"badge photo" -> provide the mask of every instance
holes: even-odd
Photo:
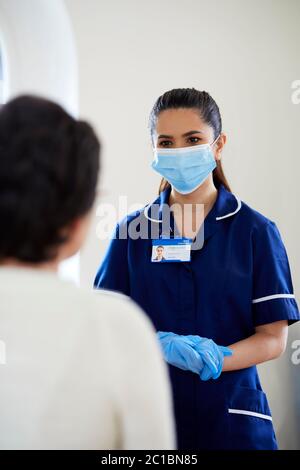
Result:
[[[192,240],[188,238],[175,238],[173,239],[160,239],[152,240],[152,249],[151,262],[189,262],[191,259],[191,248]]]

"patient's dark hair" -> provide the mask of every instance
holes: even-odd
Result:
[[[24,262],[37,263],[47,261],[56,257],[58,246],[68,239],[59,232],[77,218],[86,214],[92,206],[95,198],[99,168],[100,144],[92,128],[88,123],[74,119],[62,107],[48,100],[32,96],[20,96],[3,105],[0,110],[0,262],[9,257]]]

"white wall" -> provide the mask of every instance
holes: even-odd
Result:
[[[150,170],[151,153],[147,128],[148,114],[155,99],[166,90],[176,87],[194,87],[209,91],[219,104],[223,115],[224,129],[228,136],[228,144],[224,157],[225,170],[234,190],[241,198],[278,224],[289,253],[296,293],[300,301],[300,253],[297,245],[300,235],[299,208],[299,172],[300,168],[299,139],[300,105],[291,104],[292,81],[300,78],[300,0],[210,0],[160,1],[125,0],[109,2],[102,0],[64,0],[70,13],[78,47],[80,84],[80,114],[91,120],[99,131],[104,144],[102,182],[102,201],[117,202],[117,195],[127,195],[130,203],[145,203],[155,197],[160,178]],[[300,430],[296,423],[300,421],[300,404],[296,407],[296,385],[299,393],[299,367],[291,365],[291,339],[300,338],[300,326],[290,328],[290,342],[285,356],[278,361],[264,365],[262,371],[264,386],[269,395],[281,447],[300,447]],[[98,241],[93,226],[87,246],[82,253],[81,276],[83,283],[91,285],[97,267],[105,248],[105,243]]]

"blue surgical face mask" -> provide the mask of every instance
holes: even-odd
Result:
[[[216,163],[211,146],[217,141],[219,135],[212,144],[202,144],[188,147],[178,148],[154,148],[154,159],[151,165],[153,169],[165,178],[172,186],[177,191],[182,194],[189,194],[199,187],[209,175],[216,167]]]

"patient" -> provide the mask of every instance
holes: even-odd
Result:
[[[89,227],[96,190],[99,167],[99,142],[90,124],[73,119],[58,105],[40,98],[25,96],[12,100],[0,109],[0,333],[1,351],[0,370],[0,449],[175,449],[171,397],[166,368],[151,324],[138,307],[123,297],[102,291],[96,293],[79,289],[69,282],[58,280],[57,273],[59,263],[77,252],[85,240]]]

